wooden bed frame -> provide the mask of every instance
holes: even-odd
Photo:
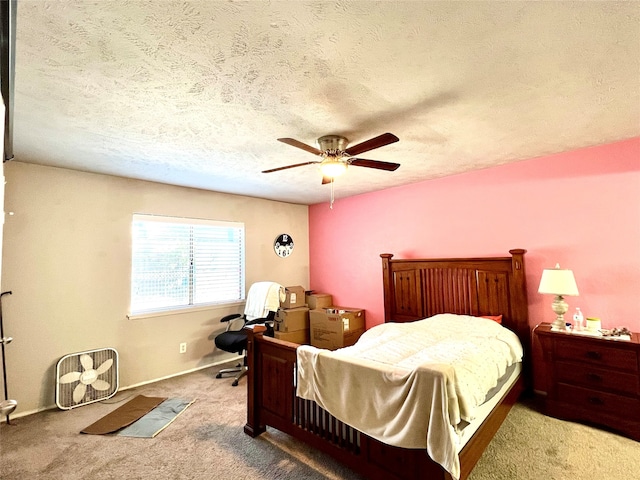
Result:
[[[513,330],[519,337],[525,350],[525,361],[523,373],[460,452],[461,479],[466,479],[516,401],[528,385],[530,334],[523,258],[525,249],[510,250],[511,257],[448,259],[393,259],[393,254],[381,254],[383,275],[385,322],[406,322],[424,318],[440,313],[449,313],[479,315],[503,315],[503,325]],[[291,435],[330,455],[367,478],[404,480],[413,479],[451,479],[450,475],[421,449],[405,449],[386,445],[336,419],[311,401],[300,399],[295,394],[296,344],[264,336],[259,331],[250,331],[248,342],[248,411],[244,432],[253,437],[260,435],[269,426]]]

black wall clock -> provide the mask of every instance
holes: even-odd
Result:
[[[274,249],[276,254],[282,258],[287,257],[292,253],[294,247],[294,243],[292,237],[287,234],[281,234],[275,239],[274,244]]]

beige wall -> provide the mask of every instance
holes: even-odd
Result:
[[[20,403],[15,415],[26,414],[55,405],[55,364],[65,354],[111,346],[120,352],[120,387],[142,383],[220,362],[231,357],[215,350],[212,338],[223,329],[219,321],[223,315],[242,311],[242,306],[225,307],[185,314],[128,320],[130,277],[130,225],[133,212],[245,222],[246,233],[246,257],[247,287],[255,281],[270,280],[286,285],[309,286],[308,207],[247,197],[231,195],[28,164],[13,161],[5,164],[6,187],[5,210],[15,214],[5,217],[2,286],[14,294],[3,298],[5,333],[15,339],[6,349],[9,395]],[[294,253],[285,260],[273,253],[273,241],[279,233],[290,233],[295,241]],[[179,342],[188,342],[187,354],[179,354]]]

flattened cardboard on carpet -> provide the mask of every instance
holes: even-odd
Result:
[[[125,427],[131,424],[145,415],[161,403],[166,400],[166,397],[147,397],[142,395],[138,395],[131,400],[84,429],[80,432],[87,434],[105,434],[112,433]]]
[[[188,407],[196,400],[189,401],[178,398],[169,398],[141,418],[130,425],[117,432],[117,435],[122,436],[145,438],[152,438],[156,436],[168,426]]]

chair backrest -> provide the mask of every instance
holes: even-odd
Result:
[[[269,282],[265,281],[252,284],[247,295],[244,313],[247,320],[253,320],[259,318],[266,318],[269,312],[276,312],[279,307],[281,301],[285,300],[285,290],[283,286],[275,282]]]

